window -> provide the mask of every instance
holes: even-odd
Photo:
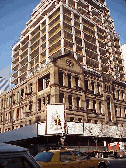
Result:
[[[72,151],[78,160],[85,160],[87,157],[87,155],[81,152],[77,151]]]
[[[99,111],[101,114],[101,102],[99,102]]]
[[[119,117],[121,117],[121,105],[120,108],[120,112]]]
[[[115,104],[115,116],[117,116],[117,106]]]
[[[104,86],[104,90],[106,90],[106,83]]]
[[[72,109],[72,95],[68,95],[69,108],[70,109]]]
[[[51,94],[47,95],[47,104],[50,104],[50,95]]]
[[[81,122],[82,120],[82,118],[78,118],[78,122]]]
[[[71,88],[71,76],[72,75],[68,74],[68,87]]]
[[[96,119],[95,121],[94,121],[96,125],[98,122]]]
[[[99,83],[97,84],[98,94],[100,91],[100,84]]]
[[[41,98],[39,98],[38,101],[38,111],[42,110],[41,109]]]
[[[92,90],[93,92],[94,90],[94,82],[91,82]]]
[[[49,152],[42,152],[36,156],[35,157],[36,162],[37,161],[46,162],[50,162],[54,154],[55,153]]]
[[[73,122],[74,121],[74,117],[70,117],[70,121]]]
[[[38,91],[41,91],[43,88],[43,78],[39,78],[38,81]]]
[[[19,107],[17,110],[17,119],[19,119]]]
[[[119,98],[119,90],[117,90],[118,100]]]
[[[48,75],[44,76],[43,81],[43,89],[47,88],[49,86],[50,82],[50,74],[46,74]]]
[[[24,89],[21,89],[21,99],[23,99],[24,93]]]
[[[73,156],[70,151],[66,151],[68,152],[61,152],[60,155],[60,160],[61,162],[70,161],[74,161],[75,159],[74,160]]]
[[[21,120],[23,117],[24,107],[21,107]]]
[[[77,77],[75,77],[76,89],[78,89],[78,82],[79,78]]]
[[[48,87],[50,83],[50,74],[48,74],[43,77],[38,79],[38,91],[40,91]]]
[[[29,91],[31,94],[32,90],[32,83],[30,83],[29,87]]]
[[[94,101],[93,99],[93,109],[95,109],[96,103],[95,99]]]
[[[80,97],[78,97],[76,98],[77,104],[77,110],[79,110],[80,102]]]
[[[17,92],[17,100],[19,103],[20,99],[20,94],[21,93]],[[12,101],[12,98],[10,96],[10,101]],[[11,105],[11,102],[10,103]]]
[[[31,120],[29,120],[29,125],[31,125]]]
[[[59,95],[59,103],[63,103],[64,95],[65,94],[61,93]]]
[[[124,112],[126,118],[126,107],[124,107]]]
[[[86,80],[84,81],[85,89],[86,90],[88,90],[88,80]]]
[[[86,102],[86,109],[89,109],[89,99],[87,99]]]
[[[3,116],[1,116],[1,122],[3,122]]]
[[[28,168],[33,168],[33,166],[23,157],[9,157],[5,158],[1,158],[0,161],[0,167],[5,168],[11,168],[9,167],[13,168],[11,167],[16,168],[25,168],[23,167]]]
[[[1,101],[1,109],[3,106],[3,98]]]
[[[29,101],[29,111],[32,111],[32,101]]]
[[[9,112],[8,121],[11,122],[11,121],[12,116],[11,118],[11,112]]]
[[[59,85],[63,86],[63,72],[59,71]]]

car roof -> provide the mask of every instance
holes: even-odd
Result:
[[[4,143],[0,143],[0,153],[4,153],[15,152],[23,151],[27,151],[28,150],[24,148],[19,146],[8,144]]]
[[[63,149],[59,149],[46,151],[49,152],[54,152],[52,153],[59,152],[65,152],[70,151],[74,151],[74,149],[69,149],[65,148]]]

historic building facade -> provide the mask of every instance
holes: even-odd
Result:
[[[26,28],[21,33],[20,41],[12,48],[11,81],[11,90],[4,92],[0,95],[0,112],[1,116],[0,121],[0,127],[1,133],[26,126],[35,123],[39,121],[42,122],[46,121],[46,108],[47,104],[64,103],[66,111],[66,120],[75,122],[90,123],[106,125],[114,125],[125,128],[126,120],[126,89],[125,76],[119,41],[119,37],[115,31],[114,22],[111,18],[109,9],[107,8],[104,0],[87,0],[79,1],[68,0],[64,1],[41,1],[32,12],[30,20],[26,24]]]

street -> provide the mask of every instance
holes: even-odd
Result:
[[[126,158],[122,158],[124,159],[106,159],[109,160],[110,164],[110,168],[126,168]]]

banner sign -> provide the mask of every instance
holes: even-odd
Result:
[[[123,127],[112,126],[106,125],[97,124],[89,123],[84,123],[84,136],[90,136],[105,137],[112,137],[117,138],[124,137],[124,134]]]
[[[83,134],[83,123],[67,122],[68,134]]]
[[[60,134],[62,133],[63,135],[64,131],[64,121],[65,123],[64,116],[64,105],[58,104],[60,105],[47,105],[47,134]]]

